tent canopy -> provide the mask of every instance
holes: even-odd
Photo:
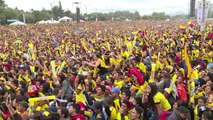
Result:
[[[72,18],[65,16],[61,18],[60,17],[59,21],[72,21]]]
[[[55,24],[59,23],[59,21],[53,20],[49,20],[42,22],[44,23],[51,24]]]
[[[17,21],[10,24],[10,26],[11,26],[15,25],[13,26],[20,25],[28,25],[26,23],[19,21]]]
[[[43,20],[41,21],[39,21],[38,24],[45,24],[47,22]]]
[[[46,20],[48,21],[41,20],[43,21],[39,21],[38,24],[55,24],[59,23],[59,21],[53,20]]]

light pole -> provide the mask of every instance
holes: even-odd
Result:
[[[74,4],[76,8],[76,11],[77,23],[80,21],[80,17],[79,19],[80,15],[79,17],[80,13],[80,10],[79,5],[80,7],[80,2],[73,2],[73,6]]]
[[[87,9],[88,5],[86,5],[84,6],[86,11],[84,12],[86,12],[85,15],[85,20],[88,21]]]
[[[201,27],[201,31],[205,31],[205,8],[206,0],[203,0],[203,4],[202,17],[203,18],[202,21]]]
[[[26,23],[25,20],[25,14],[23,14],[23,22]]]
[[[95,9],[96,11],[96,20],[94,21],[98,21],[97,15],[98,13],[97,12],[97,8]]]

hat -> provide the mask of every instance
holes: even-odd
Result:
[[[89,73],[85,71],[83,72],[82,73],[83,76],[87,76],[88,74]]]
[[[120,94],[120,89],[116,87],[115,87],[111,89],[111,93],[116,93]]]
[[[92,110],[99,109],[103,108],[102,107],[102,102],[94,102],[94,103],[91,107]]]
[[[103,45],[101,48],[105,50],[106,49]]]
[[[48,111],[57,113],[57,107],[55,106],[49,106],[47,109]]]
[[[28,103],[25,101],[21,101],[19,104],[23,107],[27,109],[28,107]]]
[[[139,89],[135,86],[133,84],[130,88],[130,90],[137,90]]]
[[[82,90],[82,86],[80,84],[79,86],[78,84],[77,89]]]
[[[22,63],[19,67],[20,68],[24,68],[25,67]]]
[[[6,82],[5,81],[7,80],[3,77],[0,77],[0,81]]]
[[[111,90],[113,88],[111,86],[107,85],[104,87],[108,90]]]

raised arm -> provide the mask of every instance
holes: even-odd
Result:
[[[155,106],[157,109],[158,115],[162,113],[163,109],[162,111],[162,107],[160,103],[156,103],[158,104],[155,104]]]
[[[99,66],[100,64],[100,60],[98,60],[94,63],[96,64],[85,62],[87,65],[95,68]]]

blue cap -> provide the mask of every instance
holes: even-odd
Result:
[[[112,93],[116,93],[120,94],[120,89],[116,87],[112,88],[110,92]]]

